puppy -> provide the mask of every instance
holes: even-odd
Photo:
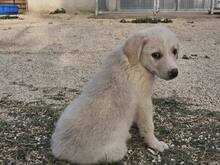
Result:
[[[166,28],[153,28],[139,32],[128,39],[122,46],[118,48],[109,55],[104,62],[101,69],[83,90],[82,94],[69,105],[62,114],[57,122],[55,130],[52,136],[52,151],[55,157],[79,164],[88,164],[102,162],[113,162],[121,160],[127,152],[126,141],[130,138],[129,130],[133,122],[136,122],[139,128],[141,136],[143,136],[147,145],[157,151],[161,152],[168,148],[167,144],[157,139],[154,134],[152,95],[152,87],[155,75],[163,79],[168,80],[175,78],[178,73],[176,61],[178,56],[179,46],[177,38],[173,32]]]

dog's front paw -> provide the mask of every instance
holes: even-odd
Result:
[[[167,144],[165,142],[161,141],[157,140],[159,139],[154,138],[154,139],[147,140],[146,142],[148,146],[156,151],[163,152],[164,150],[169,148]]]

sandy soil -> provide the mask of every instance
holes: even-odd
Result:
[[[1,83],[0,90],[0,98],[8,94],[13,99],[29,102],[42,97],[42,89],[46,87],[66,87],[80,89],[94,74],[98,69],[104,56],[118,45],[122,43],[128,36],[139,30],[147,28],[151,26],[160,26],[162,25],[136,24],[125,24],[119,23],[119,20],[105,19],[89,19],[87,15],[56,15],[54,16],[25,16],[23,20],[1,20],[0,33],[0,59],[1,57],[0,74]],[[174,96],[190,100],[202,107],[202,108],[214,111],[218,111],[220,106],[219,100],[220,96],[220,89],[219,85],[220,79],[220,19],[216,18],[193,19],[174,19],[174,23],[161,26],[167,26],[176,32],[181,42],[181,52],[179,61],[180,73],[177,79],[170,81],[157,80],[155,87],[155,97],[170,97]],[[187,60],[181,58],[184,54],[191,58]]]
[[[157,79],[154,89],[154,101],[156,113],[155,118],[156,136],[170,144],[170,149],[163,154],[151,155],[139,136],[135,127],[131,128],[132,138],[128,145],[128,154],[119,164],[132,164],[142,165],[147,163],[152,164],[218,164],[219,156],[220,105],[219,101],[220,95],[220,18],[200,18],[174,19],[172,24],[121,24],[119,19],[100,19],[88,18],[90,15],[45,15],[43,16],[21,16],[25,19],[11,20],[0,20],[0,136],[0,164],[69,164],[55,159],[51,156],[50,143],[50,138],[57,118],[66,105],[79,94],[83,86],[97,71],[103,58],[111,51],[125,40],[130,35],[137,31],[153,26],[167,26],[176,32],[181,44],[181,51],[178,62],[180,73],[176,80],[168,81]],[[182,59],[183,55],[189,59]]]

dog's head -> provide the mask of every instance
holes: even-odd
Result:
[[[175,78],[178,74],[178,70],[177,66],[176,61],[178,57],[179,49],[179,42],[176,36],[173,32],[166,28],[152,28],[138,33],[128,39],[124,46],[124,53],[127,57],[131,65],[135,65],[140,64],[147,70],[152,73],[163,79],[169,80]]]

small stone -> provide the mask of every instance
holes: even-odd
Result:
[[[194,21],[189,21],[186,23],[192,23],[193,25]]]
[[[173,148],[176,146],[173,144],[171,144],[170,147]]]
[[[154,159],[153,158],[152,163],[156,163],[156,160]]]
[[[210,57],[206,55],[205,54],[204,58],[209,59],[210,59]]]
[[[183,54],[182,59],[188,59],[190,58],[186,55],[184,55]]]
[[[133,151],[130,149],[128,149],[128,153],[131,154]]]
[[[153,150],[149,148],[148,147],[148,151],[153,155],[157,155],[158,153]]]
[[[191,54],[191,56],[195,57],[199,56],[196,54]]]
[[[182,148],[187,148],[187,146],[186,145],[182,145]]]
[[[40,88],[34,87],[33,87],[29,90],[32,91],[36,91]]]
[[[162,160],[160,155],[158,155],[158,162],[160,163]]]
[[[127,23],[127,21],[123,18],[124,19],[120,20],[120,23]]]

